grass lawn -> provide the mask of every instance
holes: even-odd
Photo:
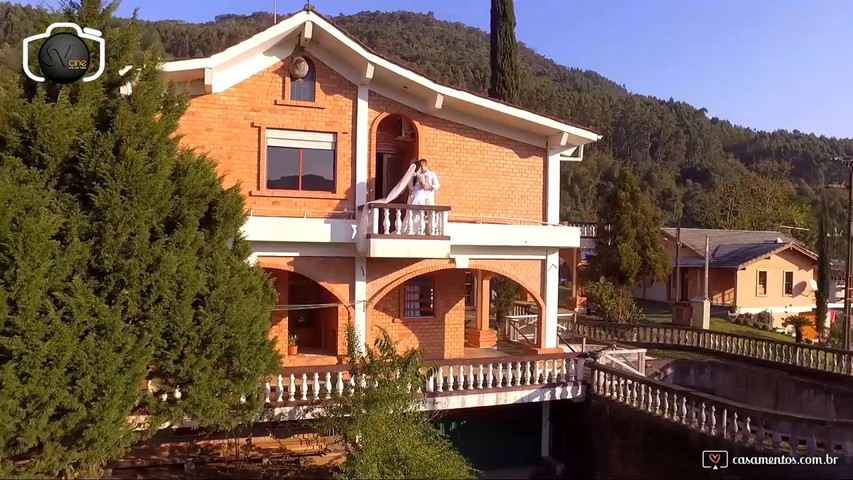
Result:
[[[794,342],[794,338],[788,335],[782,334],[775,332],[762,330],[747,326],[735,324],[726,319],[715,317],[710,318],[710,330],[723,333],[737,334],[788,342]],[[669,303],[637,299],[636,303],[644,312],[647,323],[664,324],[671,324],[671,308]]]

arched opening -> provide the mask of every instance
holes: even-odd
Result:
[[[402,115],[394,114],[381,119],[376,129],[375,138],[375,181],[372,199],[385,198],[400,180],[408,167],[418,157],[418,136],[416,127],[410,119]],[[405,190],[396,201],[405,203],[409,190]]]
[[[530,284],[510,278],[512,273],[504,271],[502,276],[488,269],[473,266],[465,270],[449,267],[427,267],[409,272],[381,287],[371,296],[368,318],[370,335],[376,335],[380,328],[392,331],[404,347],[419,347],[427,358],[479,357],[521,353],[541,347],[543,334],[541,316],[544,312],[541,298]],[[488,354],[485,349],[495,352]]]
[[[291,101],[299,101],[314,102],[316,86],[315,77],[316,75],[314,63],[307,57],[294,57],[294,63],[298,58],[300,63],[304,61],[301,65],[295,63],[291,68],[290,94],[289,97]],[[299,70],[303,70],[304,76],[294,76],[294,69]]]
[[[278,300],[271,317],[271,328],[270,335],[277,338],[277,348],[283,356],[288,356],[288,339],[294,337],[298,350],[297,356],[305,360],[318,360],[318,357],[325,357],[328,363],[336,363],[337,356],[341,355],[341,333],[344,329],[349,316],[347,308],[336,295],[315,281],[303,275],[294,272],[282,270],[271,270],[278,295]]]

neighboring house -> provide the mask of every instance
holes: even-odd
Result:
[[[775,231],[746,231],[681,228],[680,273],[675,272],[662,282],[646,281],[634,287],[632,292],[635,297],[663,301],[687,300],[704,296],[705,240],[709,238],[709,270],[708,293],[713,306],[735,307],[738,313],[758,313],[766,310],[773,314],[775,326],[780,326],[784,317],[796,313],[812,312],[815,304],[815,293],[808,281],[816,278],[817,257],[794,238]],[[674,268],[676,263],[676,228],[663,228],[662,240]],[[676,291],[676,274],[681,274],[680,291]]]
[[[169,80],[186,85],[192,97],[179,129],[183,145],[195,147],[217,161],[227,186],[238,184],[247,198],[249,216],[243,231],[253,250],[252,259],[272,275],[279,298],[269,328],[288,366],[336,363],[346,351],[345,330],[348,323],[370,345],[383,328],[403,347],[419,347],[428,359],[462,358],[468,348],[494,348],[497,334],[489,323],[489,282],[496,273],[516,281],[538,308],[537,334],[529,353],[559,353],[557,332],[558,262],[560,251],[580,247],[580,229],[559,224],[560,162],[582,160],[583,146],[601,138],[593,131],[497,101],[436,83],[367,49],[320,14],[306,9],[213,57],[169,62],[163,66]],[[402,176],[415,158],[426,158],[441,182],[434,206],[408,206],[408,188],[390,205],[367,203],[387,196],[395,187],[407,187]],[[287,336],[298,335],[299,355],[287,357]]]

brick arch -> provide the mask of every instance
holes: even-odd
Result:
[[[377,114],[370,127],[369,139],[371,152],[375,157],[376,141],[376,134],[378,130],[378,127],[383,120],[391,116],[399,116],[408,119],[413,124],[419,144],[421,139],[421,134],[422,126],[420,122],[404,112],[382,112]]]
[[[382,112],[376,115],[371,124],[368,139],[369,160],[368,165],[368,198],[375,193],[376,162],[377,148],[377,134],[380,123],[387,118],[391,116],[400,116],[410,121],[413,126],[417,140],[414,147],[414,157],[419,159],[421,154],[422,130],[422,125],[411,116],[402,112],[395,111],[393,112]]]
[[[258,263],[260,267],[270,271],[276,270],[293,273],[304,276],[318,284],[334,296],[338,302],[342,303],[349,313],[351,318],[353,308],[348,300],[349,294],[344,295],[337,287],[330,285],[315,277],[312,272],[299,271],[292,266],[263,260],[259,258]]]
[[[313,272],[308,269],[301,269],[285,264],[274,261],[265,261],[259,258],[258,265],[271,273],[277,271],[298,274],[318,284],[322,289],[330,294],[341,305],[337,307],[337,323],[335,344],[335,353],[340,360],[347,350],[346,339],[346,325],[353,324],[355,317],[355,310],[348,300],[351,296],[342,292],[340,288],[321,281],[320,272]],[[271,334],[284,332],[289,334],[286,320],[284,324],[284,331],[274,326],[281,321],[281,316],[276,321],[276,314],[274,310],[271,314],[271,325],[270,330]],[[279,335],[279,350],[285,357],[287,338],[285,334],[283,341]]]
[[[401,275],[376,291],[368,301],[368,306],[374,305],[386,295],[407,281],[418,276],[438,271],[457,269],[455,266],[448,264],[439,264],[419,267],[414,265],[408,269]],[[517,283],[533,297],[539,308],[540,313],[544,312],[545,304],[536,288],[522,280],[512,273],[500,267],[492,265],[475,262],[471,261],[470,270],[480,270],[501,275],[510,279]]]

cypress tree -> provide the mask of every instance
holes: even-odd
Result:
[[[595,254],[590,263],[590,270],[594,276],[604,277],[615,284],[624,287],[630,287],[643,278],[663,279],[672,271],[669,257],[661,242],[659,213],[647,195],[641,191],[637,177],[630,169],[625,168],[621,172],[616,183],[604,198],[599,211],[598,230]]]
[[[829,213],[826,201],[825,195],[822,195],[819,206],[818,219],[818,236],[816,244],[818,259],[818,271],[816,299],[816,320],[815,325],[819,339],[823,340],[825,333],[825,321],[828,311],[828,299],[831,286],[831,249],[829,243]]]
[[[245,220],[243,200],[236,187],[224,188],[211,160],[180,146],[175,133],[188,99],[179,88],[163,83],[158,52],[137,53],[139,36],[133,23],[118,29],[110,18],[118,3],[104,6],[97,0],[71,4],[65,13],[67,20],[103,31],[107,46],[106,71],[97,81],[67,85],[37,84],[24,78],[4,90],[0,120],[0,476],[24,475],[94,476],[108,459],[117,457],[161,425],[188,417],[211,429],[227,429],[254,418],[262,403],[259,386],[280,364],[268,336],[269,311],[276,298],[266,273],[245,261],[250,252],[239,231]],[[149,414],[149,429],[136,432],[127,420],[132,412]],[[143,393],[145,379],[157,387],[156,396]],[[130,81],[133,94],[121,96],[118,87]],[[138,67],[121,77],[117,70],[130,63]]]
[[[494,98],[512,103],[519,103],[521,74],[518,58],[518,49],[515,34],[516,27],[513,0],[492,0],[491,5],[490,35],[491,39],[490,52],[491,77],[489,95]]]

